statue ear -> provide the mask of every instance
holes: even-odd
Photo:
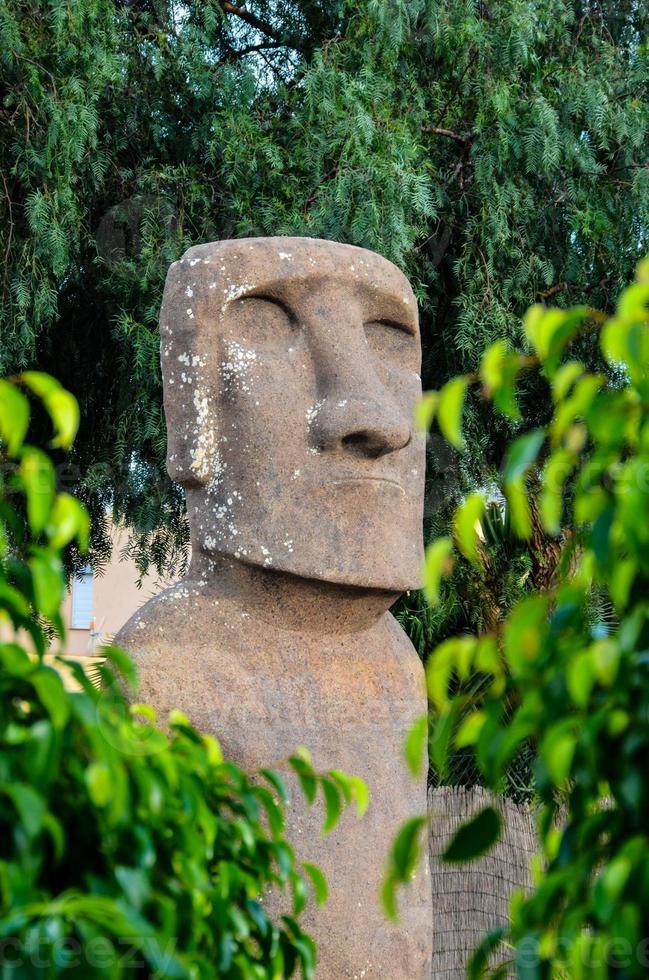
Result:
[[[191,308],[197,306],[197,298],[188,299],[188,288],[191,274],[186,262],[181,260],[170,265],[166,279],[160,316],[160,352],[167,437],[167,470],[171,479],[185,487],[198,487],[207,485],[211,480],[218,453],[216,423],[212,406],[213,396],[205,370],[206,355],[205,338],[201,336],[201,316]]]

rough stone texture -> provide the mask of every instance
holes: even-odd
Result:
[[[433,954],[431,980],[464,980],[471,954],[488,932],[508,922],[511,896],[515,889],[529,890],[532,884],[530,862],[536,851],[535,814],[532,808],[495,796],[481,787],[462,788],[443,787],[429,791],[429,810],[431,822],[430,851],[431,877],[433,900]],[[488,804],[497,806],[502,816],[502,832],[499,842],[483,857],[466,865],[449,865],[439,859],[459,826]],[[500,950],[492,964],[509,961],[509,951]],[[514,978],[517,972],[513,966],[506,976]]]
[[[364,777],[371,790],[371,807],[362,821],[349,811],[332,834],[320,839],[321,813],[307,810],[297,790],[292,797],[287,830],[301,857],[319,863],[330,881],[330,902],[304,921],[319,943],[318,980],[383,977],[392,980],[417,980],[430,977],[431,899],[427,859],[405,897],[398,927],[386,924],[377,896],[390,843],[403,819],[426,810],[426,785],[409,778],[402,756],[403,737],[413,720],[427,709],[423,673],[417,654],[387,609],[401,591],[418,585],[422,560],[424,440],[412,427],[413,408],[420,395],[420,348],[416,302],[408,281],[397,268],[376,254],[350,246],[313,239],[272,238],[218,242],[192,248],[169,269],[161,317],[161,347],[170,475],[185,486],[192,534],[192,563],[187,579],[147,603],[116,637],[135,656],[141,680],[139,698],[154,704],[162,717],[175,706],[186,712],[198,728],[216,734],[227,756],[249,769],[279,765],[300,744],[310,748],[317,768],[339,767]]]

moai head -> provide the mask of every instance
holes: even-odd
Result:
[[[193,548],[207,555],[230,557],[249,564],[334,583],[399,592],[418,585],[422,562],[422,522],[425,438],[413,426],[413,409],[421,394],[420,347],[416,301],[407,279],[394,265],[372,251],[328,241],[303,238],[259,238],[217,242],[193,247],[168,272],[161,316],[161,353],[168,438],[168,472],[186,489]]]

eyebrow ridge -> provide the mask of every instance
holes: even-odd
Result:
[[[404,303],[404,293],[397,293],[378,284],[363,281],[351,276],[343,275],[344,281],[355,285],[359,293],[376,299],[377,305],[382,302],[390,308],[382,315],[372,316],[368,315],[364,322],[378,321],[382,320],[406,327],[416,336],[417,330],[416,302],[408,296],[409,303]],[[297,316],[290,302],[285,299],[285,289],[293,284],[307,285],[309,281],[324,282],[328,279],[335,281],[339,276],[328,273],[320,275],[307,272],[268,278],[236,297],[236,301],[254,298],[265,299],[279,305],[291,317],[297,320]]]

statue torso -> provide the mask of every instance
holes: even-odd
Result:
[[[306,808],[296,788],[287,817],[287,835],[302,858],[321,865],[330,883],[328,904],[303,922],[318,937],[336,933],[337,941],[322,946],[318,980],[341,980],[357,976],[412,980],[427,977],[430,889],[426,866],[405,896],[402,920],[396,928],[385,923],[378,895],[389,846],[402,821],[426,810],[425,780],[412,780],[403,758],[403,739],[412,722],[427,710],[423,670],[416,652],[394,618],[387,612],[365,629],[350,631],[334,621],[329,632],[281,628],[253,616],[232,599],[187,579],[151,600],[125,626],[115,640],[133,655],[139,674],[138,700],[153,704],[162,724],[173,707],[185,712],[196,727],[218,737],[225,756],[251,772],[267,765],[282,769],[284,761],[299,745],[310,749],[316,769],[340,768],[366,779],[373,802],[362,820],[348,810],[337,828],[324,839],[320,839],[321,807]],[[350,895],[358,915],[349,922]]]

